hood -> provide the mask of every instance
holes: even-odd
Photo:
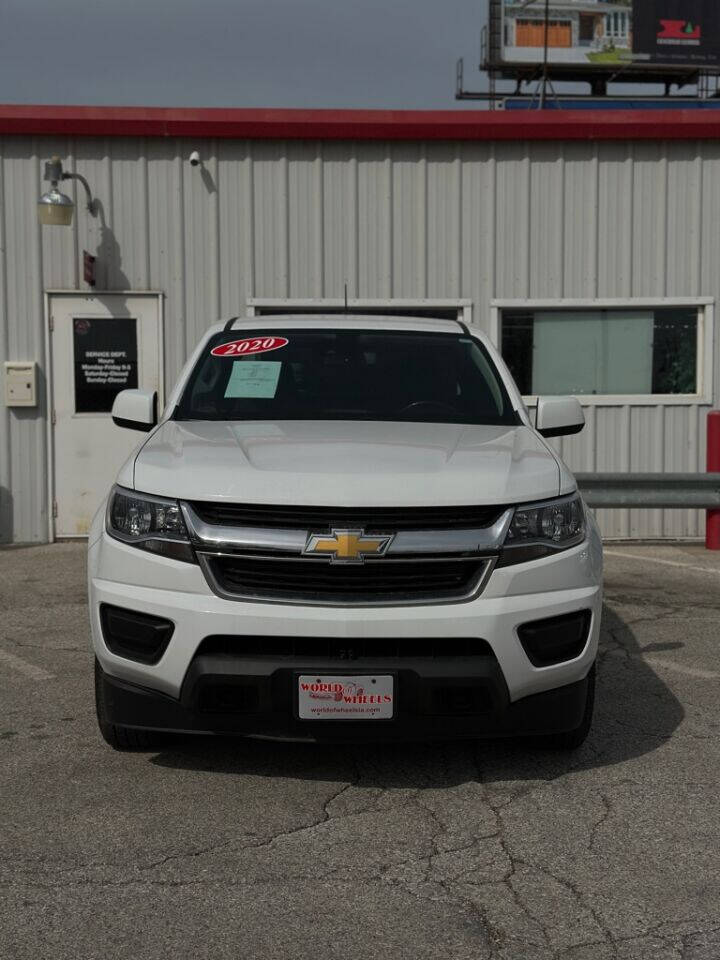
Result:
[[[489,504],[508,504],[558,496],[560,485],[560,465],[536,433],[526,426],[474,426],[414,423],[285,421],[265,422],[167,421],[148,439],[135,460],[133,485],[127,475],[118,479],[138,491],[182,499],[313,506],[411,506]]]

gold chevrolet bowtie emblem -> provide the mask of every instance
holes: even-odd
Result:
[[[331,562],[346,563],[363,563],[366,556],[380,556],[384,555],[395,535],[378,535],[374,536],[366,535],[363,530],[332,529],[330,535],[311,534],[308,538],[304,551],[305,555],[320,555],[329,556]]]

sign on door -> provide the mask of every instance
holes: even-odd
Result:
[[[79,413],[110,413],[115,397],[120,390],[138,387],[137,318],[94,318],[76,317],[73,321],[73,342],[75,381],[75,410]]]

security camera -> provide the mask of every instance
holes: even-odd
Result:
[[[201,164],[201,159],[198,151],[196,150],[190,154],[189,161],[192,166],[197,166]]]

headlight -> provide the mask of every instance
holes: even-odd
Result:
[[[187,562],[196,562],[179,505],[177,501],[133,492],[116,486],[109,497],[106,519],[106,528],[109,535],[121,541],[151,552]]]
[[[510,525],[499,562],[500,566],[524,562],[570,548],[583,542],[586,535],[586,524],[584,507],[580,495],[576,493],[570,496],[544,502],[517,507]]]

